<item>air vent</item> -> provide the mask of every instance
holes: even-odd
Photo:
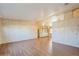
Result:
[[[63,5],[68,5],[70,3],[66,3]]]

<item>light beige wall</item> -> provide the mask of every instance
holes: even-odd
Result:
[[[4,37],[3,32],[3,18],[0,18],[0,44],[1,44],[5,41],[3,35]]]
[[[0,45],[2,43],[3,37],[3,32],[2,25],[2,21],[3,21],[1,17],[0,20]]]
[[[53,30],[52,37],[54,42],[56,42],[68,45],[72,46],[79,47],[79,17],[73,17],[72,15],[72,11],[65,13],[64,14],[64,20],[59,20],[56,22],[52,23],[53,25]]]
[[[33,39],[37,38],[37,32],[35,23],[30,21],[14,20],[9,20],[5,19],[4,21],[3,19],[3,26],[2,24],[3,30],[3,36],[2,43],[5,43],[19,41],[24,40]]]

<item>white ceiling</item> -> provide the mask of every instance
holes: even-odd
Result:
[[[7,18],[15,19],[28,20],[33,20],[37,18],[42,18],[46,17],[51,13],[56,13],[54,12],[58,13],[57,12],[69,10],[74,8],[79,7],[79,4],[70,4],[66,5],[63,3],[40,3],[42,4],[38,3],[37,4],[31,3],[25,3],[27,4],[21,3],[14,4],[10,3],[6,3],[4,4],[0,4],[0,16]]]

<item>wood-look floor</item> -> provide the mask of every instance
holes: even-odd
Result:
[[[0,56],[79,56],[79,48],[75,48],[75,47],[68,46],[61,44],[56,43],[54,42],[52,43],[51,39],[50,39],[46,37],[47,38],[42,38],[38,39],[30,40],[21,41],[12,43],[5,44],[1,44],[0,47]]]

